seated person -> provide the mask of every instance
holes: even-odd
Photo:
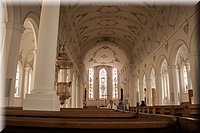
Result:
[[[114,100],[110,100],[108,106],[107,104],[107,108],[108,108],[112,109],[117,110],[117,106],[116,105],[113,101]]]
[[[117,109],[118,107],[118,111],[124,112],[125,110],[124,104],[122,100],[120,98],[119,103]]]
[[[140,106],[138,101],[136,104],[136,107],[139,107]]]
[[[145,107],[146,105],[144,101],[142,99],[140,106],[141,107]]]

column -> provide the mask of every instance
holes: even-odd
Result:
[[[14,93],[15,87],[16,71],[17,67],[19,50],[20,48],[21,36],[24,30],[24,27],[21,25],[17,23],[13,22],[9,22],[7,23],[6,24],[6,30],[5,39],[2,56],[1,72],[2,72],[1,74],[3,78],[4,79],[0,79],[3,80],[2,88],[5,88],[5,105],[13,106],[14,104]]]
[[[132,101],[130,105],[131,106],[136,106],[136,103],[139,102],[139,99],[137,99],[137,93],[138,95],[137,91],[137,87],[138,87],[136,84],[136,82],[134,86],[133,84],[132,90],[133,88],[133,92],[131,96],[132,96]]]
[[[60,109],[59,98],[56,93],[54,89],[55,67],[56,54],[57,44],[58,26],[59,18],[59,13],[60,5],[58,1],[53,6],[51,5],[46,5],[48,0],[44,0],[42,4],[42,8],[41,12],[40,23],[39,33],[38,40],[38,47],[36,64],[35,68],[35,72],[34,89],[32,90],[30,95],[27,95],[24,101],[23,109],[26,110],[42,110],[55,111],[59,111]]]
[[[34,49],[33,54],[34,52],[34,59],[33,64],[33,68],[31,80],[31,91],[34,87],[33,84],[34,86],[35,73],[36,60],[37,54],[37,49]]]
[[[72,98],[71,96],[72,100],[72,108],[75,108],[76,106],[76,74],[74,73],[76,73],[74,70],[73,74],[72,87]]]
[[[30,67],[26,67],[25,69],[24,76],[24,88],[23,86],[24,90],[23,93],[22,97],[23,95],[22,99],[24,99],[26,95],[27,93],[28,95],[28,91],[29,79],[29,75]]]
[[[156,105],[162,105],[163,104],[162,100],[163,102],[163,98],[162,91],[163,91],[162,88],[162,81],[161,74],[159,73],[155,75],[156,85]]]
[[[76,108],[80,108],[80,92],[79,88],[80,90],[79,85],[79,75],[77,73],[76,78],[77,76],[76,81]]]
[[[139,91],[140,89],[139,95],[140,93],[140,99],[139,97],[140,101],[139,101],[140,103],[143,99],[144,101],[144,93],[143,82],[140,81],[139,86]]]
[[[152,92],[151,83],[151,79],[149,78],[150,79],[146,79],[146,83],[147,95],[147,105],[150,106],[152,105]]]
[[[188,85],[188,89],[192,89],[191,81],[190,72],[190,64],[188,63],[186,63],[186,67],[187,77]]]
[[[200,52],[198,51],[193,51],[195,52],[191,52],[190,55],[190,64],[192,69],[191,70],[191,76],[192,82],[193,92],[194,104],[200,104],[200,100],[199,96],[200,92],[200,83],[199,78],[200,80],[200,69],[199,71],[200,66],[199,62]]]
[[[134,106],[135,101],[134,98],[134,92],[135,94],[134,89],[134,82],[132,74],[132,72],[130,72],[129,77],[129,102],[130,106]]]
[[[174,104],[177,105],[178,103],[178,87],[177,72],[177,66],[175,65],[170,65],[172,66],[168,66],[169,77],[169,81],[170,95],[170,104]]]

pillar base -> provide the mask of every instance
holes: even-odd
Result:
[[[30,110],[47,111],[60,111],[60,105],[59,98],[55,93],[51,94],[39,94],[35,93],[37,94],[27,94],[26,97],[23,102],[23,110]]]

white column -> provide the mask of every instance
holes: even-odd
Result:
[[[177,72],[177,67],[176,65],[172,65],[168,67],[169,77],[169,81],[170,95],[170,104],[176,104],[174,105],[178,104],[178,87]]]
[[[77,76],[76,81],[76,108],[80,108],[80,91],[79,88],[80,90],[79,85],[79,77],[77,73],[76,78]]]
[[[54,89],[55,67],[56,54],[58,29],[59,15],[60,3],[57,1],[53,6],[51,5],[46,5],[48,1],[44,0],[42,6],[40,21],[40,24],[38,42],[37,61],[36,59],[35,75],[34,88],[31,93],[30,95],[27,95],[25,100],[24,101],[23,109],[26,110],[44,110],[59,111],[60,109],[59,97],[57,95]]]
[[[147,105],[150,106],[152,105],[152,92],[151,83],[151,79],[146,79],[146,83],[147,97]]]
[[[25,67],[24,80],[24,85],[23,96],[23,100],[28,92],[29,76],[30,67]]]
[[[72,101],[72,108],[75,108],[76,106],[76,76],[74,71],[73,75],[72,86],[72,97],[71,95]]]
[[[200,66],[199,61],[200,53],[199,51],[195,51],[190,53],[190,58],[191,72],[191,76],[192,82],[193,92],[194,104],[200,104],[200,100],[199,96],[200,92],[200,83],[199,78],[200,80],[200,69],[199,71]]]
[[[129,79],[129,102],[130,106],[134,106],[135,101],[134,98],[134,83],[132,74],[130,71],[130,73],[129,76],[130,74]]]
[[[180,92],[180,102],[182,102],[182,97],[184,88],[184,84],[183,71],[182,72],[183,69],[181,64],[179,64],[179,72],[178,70],[179,76],[178,74],[179,78],[179,82]]]
[[[138,95],[137,90],[137,86],[138,88],[136,81],[135,84],[134,83],[132,90],[133,88],[133,92],[131,96],[132,96],[132,99],[131,106],[136,106],[136,103],[139,102],[140,102],[138,98],[137,100],[137,93]]]
[[[188,85],[188,89],[192,89],[191,81],[190,72],[190,64],[188,63],[186,63],[186,67],[187,77]]]
[[[2,59],[2,63],[1,70],[2,68],[3,86],[1,87],[5,88],[5,105],[13,106],[14,104],[14,93],[15,87],[16,71],[17,67],[18,57],[20,46],[21,36],[24,30],[24,28],[22,25],[15,23],[11,22],[7,22],[9,23],[6,23],[6,29],[5,40],[3,50]]]
[[[162,88],[162,83],[161,74],[159,73],[155,75],[156,87],[156,105],[162,105],[163,104],[162,100],[163,102],[163,98],[162,91],[163,91]]]
[[[31,91],[34,87],[35,71],[36,61],[37,53],[37,49],[34,49],[33,54],[34,52],[34,59],[33,64],[33,68],[31,80]]]
[[[144,101],[144,93],[143,82],[141,82],[139,83],[139,87],[140,93],[139,91],[140,95],[140,101],[139,101],[140,103],[143,99]]]

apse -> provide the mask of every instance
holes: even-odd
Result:
[[[105,65],[109,66],[114,67],[120,70],[124,65],[128,63],[128,60],[125,54],[119,47],[112,45],[108,43],[104,43],[106,44],[101,44],[97,46],[90,49],[89,50],[86,54],[85,58],[84,59],[84,63],[87,69],[93,67],[101,65]]]

